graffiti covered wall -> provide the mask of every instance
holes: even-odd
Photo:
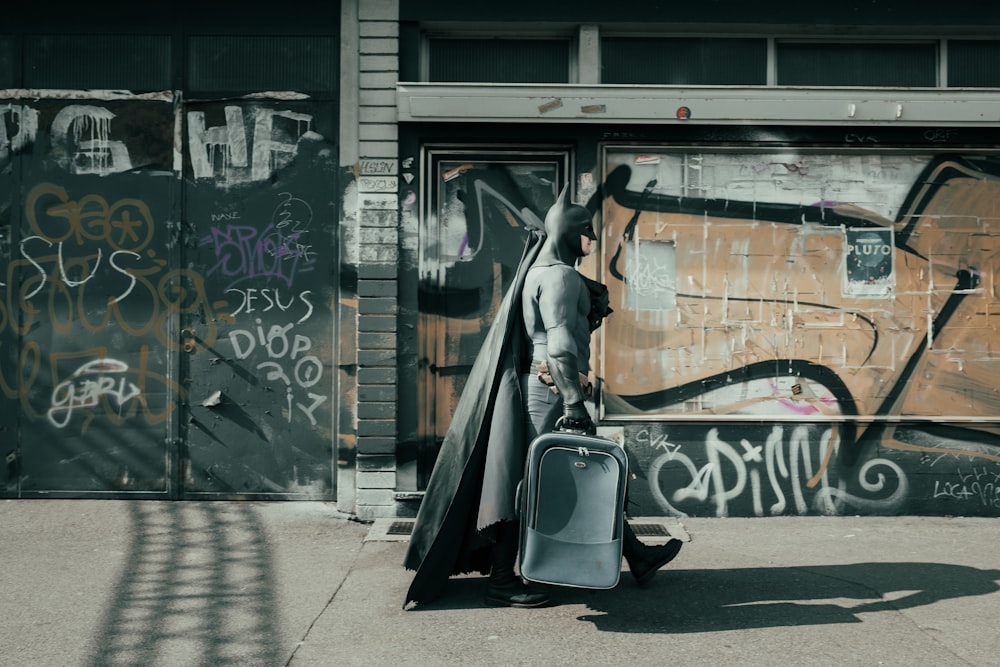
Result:
[[[995,156],[858,152],[659,152],[609,148],[605,163],[602,253],[588,268],[608,284],[616,311],[604,327],[599,350],[603,418],[623,423],[619,436],[627,443],[641,478],[631,493],[643,514],[719,516],[824,513],[1000,515],[1000,395],[996,386],[997,348],[995,273],[1000,161]]]
[[[331,130],[323,104],[286,99],[187,104],[173,94],[91,96],[66,92],[18,97],[15,90],[0,110],[0,403],[5,463],[0,491],[3,495],[116,493],[245,495],[272,494],[295,497],[331,498],[333,320],[336,208],[330,185],[336,160],[323,133]]]

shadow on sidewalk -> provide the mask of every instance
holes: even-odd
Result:
[[[275,665],[281,663],[274,569],[264,529],[251,503],[136,501],[129,504],[131,540],[116,591],[111,596],[88,664],[95,666],[168,664],[182,664],[188,667],[234,665]]]
[[[626,569],[617,587],[607,590],[578,589],[553,586],[535,586],[549,594],[553,607],[583,605],[595,613],[577,616],[605,632],[682,634],[760,628],[855,623],[863,622],[858,614],[909,609],[945,600],[993,594],[1000,591],[1000,570],[984,570],[958,565],[915,562],[890,562],[788,567],[696,570],[664,569],[648,587],[639,589]],[[429,605],[417,607],[418,611],[469,609],[483,609],[486,578],[475,574],[448,579],[446,593]]]
[[[552,594],[556,603],[582,602],[597,613],[578,616],[579,620],[592,622],[598,630],[611,632],[652,633],[690,633],[774,627],[853,623],[862,622],[857,614],[884,611],[895,611],[931,604],[941,600],[990,594],[999,591],[1000,570],[984,570],[958,565],[912,562],[891,562],[836,565],[710,570],[664,570],[648,588],[638,589],[625,571],[618,587],[610,591],[561,591]]]

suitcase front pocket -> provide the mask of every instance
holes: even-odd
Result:
[[[607,589],[615,587],[620,579],[622,544],[620,539],[594,544],[584,544],[556,539],[529,528],[525,537],[524,550],[521,561],[521,575],[530,581],[564,586]]]

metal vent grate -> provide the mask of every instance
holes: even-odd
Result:
[[[779,40],[776,45],[777,84],[783,86],[833,86],[932,87],[937,84],[937,44],[929,41],[921,43],[869,43],[801,42]]]
[[[669,532],[663,525],[656,523],[629,523],[637,536],[670,536]]]
[[[948,86],[953,87],[1000,87],[1000,41],[956,40],[948,40]]]
[[[484,39],[436,38],[429,41],[429,80],[437,82],[551,83],[567,83],[569,79],[569,41],[564,39]]]
[[[265,36],[201,35],[189,37],[187,82],[191,92],[291,91],[321,93],[333,93],[339,89],[339,42],[336,36]]]
[[[414,523],[413,521],[393,521],[385,533],[389,535],[410,535],[412,531]]]
[[[24,87],[33,88],[105,89],[140,91],[168,90],[171,86],[171,37],[164,35],[111,35],[90,34],[86,35],[31,35],[24,38]]]
[[[767,40],[759,38],[675,38],[607,37],[601,41],[602,65],[602,83],[611,84],[729,85],[762,85],[766,83],[767,65]]]
[[[13,38],[8,36],[0,36],[0,88],[14,88],[19,87],[15,78],[15,61],[14,57],[15,51],[15,43]]]

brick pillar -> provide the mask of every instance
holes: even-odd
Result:
[[[395,516],[397,409],[397,342],[399,234],[399,211],[398,188],[392,186],[398,175],[398,132],[396,122],[395,87],[398,77],[398,0],[363,0],[358,3],[359,65],[358,122],[359,154],[358,173],[357,392],[357,433],[356,514],[361,520]]]

